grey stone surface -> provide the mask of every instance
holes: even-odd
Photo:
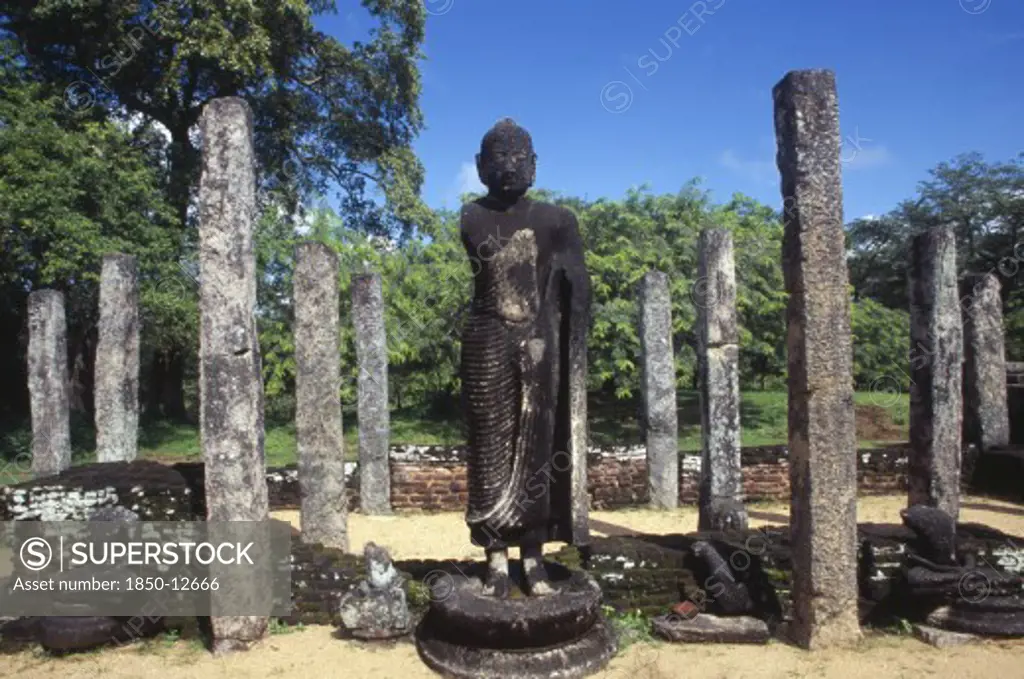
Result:
[[[104,256],[101,271],[98,338],[95,363],[95,417],[97,462],[129,462],[135,459],[138,451],[139,387],[139,368],[140,354],[137,263],[134,257],[123,254],[109,254]]]
[[[339,334],[340,323],[338,277],[339,265],[336,254],[325,243],[308,242],[297,245],[293,293],[296,370],[296,425],[302,540],[348,551],[346,484],[340,396]]]
[[[908,288],[910,297],[910,367],[911,371],[909,432],[910,448],[908,472],[909,505],[922,504],[938,507],[957,520],[959,513],[959,498],[962,428],[962,391],[963,331],[957,284],[955,235],[951,227],[933,229],[913,237],[911,244]]]
[[[208,521],[265,521],[269,519],[264,449],[263,397],[261,363],[254,312],[256,304],[256,264],[253,246],[253,222],[255,206],[255,167],[252,111],[243,99],[233,97],[210,100],[202,113],[201,128],[203,149],[199,199],[200,325],[200,429],[205,468],[205,495]],[[220,653],[247,649],[266,634],[269,618],[262,616],[212,616],[213,652]],[[270,586],[254,579],[250,587]]]
[[[358,419],[360,474],[360,510],[366,514],[390,514],[390,468],[388,454],[390,428],[388,394],[388,366],[387,339],[384,320],[384,306],[381,276],[376,273],[352,275],[352,314],[355,331],[356,354],[358,365]]]
[[[975,444],[981,452],[997,446],[1009,445],[1010,439],[1010,424],[1008,412],[1005,343],[999,279],[993,274],[968,274],[962,281],[961,298],[964,320],[964,431],[966,442]]]
[[[976,635],[949,631],[923,624],[913,624],[912,631],[915,637],[921,641],[937,648],[948,648],[978,641],[980,639]]]
[[[783,270],[789,298],[787,312],[788,393],[791,496],[791,523],[794,568],[792,588],[794,611],[792,636],[801,647],[812,648],[846,645],[859,639],[856,534],[856,444],[853,396],[851,319],[843,224],[838,107],[834,74],[828,70],[791,71],[773,88],[778,165],[784,202]]]
[[[364,555],[368,576],[357,587],[343,596],[339,602],[339,616],[345,629],[355,637],[365,639],[386,639],[404,635],[412,631],[412,619],[407,604],[403,579],[394,567],[390,556],[386,549],[370,542],[365,545]]]
[[[741,436],[740,424],[739,359],[735,269],[731,233],[721,229],[708,229],[701,232],[698,248],[698,279],[702,293],[695,299],[698,331],[698,376],[702,433],[702,470],[699,500],[699,530],[720,530],[728,517],[720,516],[714,510],[724,500],[739,504],[740,529],[746,529],[746,515],[742,508],[743,490],[740,456]]]
[[[652,620],[653,631],[655,635],[671,642],[688,643],[747,643],[766,644],[770,639],[770,633],[767,623],[760,619],[748,616],[739,616],[721,617],[706,613],[701,613],[691,619],[687,619],[677,615],[658,616]]]
[[[639,330],[642,351],[641,368],[641,387],[644,411],[644,428],[646,437],[648,482],[651,504],[657,508],[672,509],[678,506],[679,487],[678,454],[678,425],[675,363],[672,337],[671,304],[668,275],[657,271],[648,271],[641,282],[639,294],[640,317]]]
[[[67,353],[67,332],[63,293],[56,290],[35,290],[28,295],[28,385],[30,397],[32,435],[32,473],[37,478],[57,474],[71,466],[70,422]]]

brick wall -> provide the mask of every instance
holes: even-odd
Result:
[[[394,446],[391,453],[391,479],[392,505],[395,510],[464,511],[467,501],[465,450],[461,447],[417,446]],[[639,446],[634,448],[593,449],[588,456],[588,488],[593,509],[605,509],[641,505],[647,502],[645,449]],[[741,452],[746,500],[751,501],[789,500],[788,452],[785,446],[745,447]],[[858,494],[875,495],[905,492],[907,488],[906,471],[907,448],[904,444],[887,448],[858,451]],[[293,508],[299,506],[298,479],[294,467],[267,470],[273,508]],[[693,505],[697,502],[701,461],[698,455],[680,455],[680,503]],[[350,509],[358,508],[358,476],[355,463],[346,466],[350,490]],[[965,477],[969,474],[968,456],[965,456]]]

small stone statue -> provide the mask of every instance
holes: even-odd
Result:
[[[527,594],[540,595],[553,592],[543,564],[541,547],[550,540],[577,543],[586,509],[572,506],[572,466],[585,459],[571,431],[579,428],[584,417],[578,393],[585,380],[585,347],[591,292],[577,220],[569,210],[525,197],[535,178],[536,155],[528,132],[506,117],[484,135],[476,162],[481,181],[489,188],[486,196],[463,206],[460,232],[474,272],[474,296],[462,340],[463,405],[468,425],[468,523],[473,543],[486,549],[488,567],[483,592],[501,598],[509,594],[508,546],[520,546]]]
[[[339,603],[339,615],[344,626],[353,636],[363,639],[385,639],[404,635],[410,631],[411,619],[406,600],[403,579],[393,565],[388,551],[371,542],[365,544],[364,555],[368,578],[360,582],[357,587],[342,597]]]

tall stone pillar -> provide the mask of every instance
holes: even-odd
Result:
[[[353,274],[352,281],[352,311],[355,333],[358,368],[358,420],[360,487],[360,511],[365,514],[387,514],[391,513],[390,490],[389,438],[390,430],[388,395],[388,368],[387,339],[384,320],[384,307],[381,276],[377,273]]]
[[[851,316],[844,243],[838,107],[834,73],[825,69],[789,72],[773,89],[777,153],[784,207],[783,265],[786,289],[789,294],[787,313],[788,403],[791,500],[790,518],[793,561],[794,640],[803,647],[815,649],[847,644],[859,640],[856,531],[856,442],[853,393]]]
[[[296,425],[301,508],[302,540],[348,551],[347,508],[341,406],[339,392],[340,381],[338,259],[333,250],[323,243],[305,241],[296,248],[293,301],[295,313],[296,397]]]
[[[1010,427],[1007,396],[1005,343],[999,279],[993,274],[984,274],[970,274],[964,277],[961,295],[961,305],[964,317],[964,433],[966,442],[974,444],[981,451],[1010,444]]]
[[[736,308],[736,282],[731,233],[723,229],[708,229],[701,233],[698,246],[698,294],[695,300],[697,308],[699,383],[702,435],[702,466],[699,503],[699,530],[746,529],[747,518],[743,503],[741,452],[738,328]]]
[[[937,228],[915,236],[911,241],[909,277],[910,311],[910,377],[910,451],[908,469],[909,505],[924,504],[940,508],[956,520],[958,516],[962,443],[962,392],[963,328],[958,297],[955,236],[952,228]]]
[[[32,474],[37,478],[57,474],[71,467],[70,421],[67,352],[67,331],[63,292],[45,289],[32,291],[28,297],[29,338],[27,359],[32,431]]]
[[[264,452],[264,407],[260,355],[255,318],[256,296],[256,265],[253,240],[253,222],[255,214],[255,167],[252,112],[243,98],[215,98],[206,105],[201,118],[203,147],[199,202],[200,326],[200,433],[205,466],[205,488],[208,522],[265,522],[270,518]],[[267,633],[269,617],[212,615],[213,650],[218,653],[247,649]]]
[[[678,506],[679,492],[679,462],[676,375],[672,337],[671,304],[668,275],[657,271],[650,271],[645,274],[640,286],[640,321],[639,328],[642,351],[642,386],[649,495],[652,506],[664,509],[673,509]]]
[[[95,369],[95,416],[97,460],[101,462],[133,461],[137,456],[139,407],[138,399],[140,356],[137,265],[134,257],[122,254],[104,255],[101,272],[99,322]]]

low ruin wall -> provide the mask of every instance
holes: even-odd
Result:
[[[465,452],[464,447],[422,446],[394,446],[391,452],[391,489],[392,505],[395,510],[463,511],[467,503]],[[588,488],[593,509],[608,509],[646,504],[648,500],[646,460],[644,446],[631,448],[593,449],[588,456]],[[789,483],[788,452],[786,446],[744,447],[742,456],[746,501],[788,501],[790,492]],[[858,484],[860,495],[877,495],[907,492],[907,450],[905,444],[892,447],[858,451]],[[271,506],[276,509],[299,507],[298,475],[295,466],[268,469]],[[701,457],[687,454],[680,457],[680,503],[697,504]],[[346,469],[350,491],[350,509],[358,509],[358,464],[349,462]],[[970,468],[965,464],[965,478]]]
[[[203,462],[180,463],[168,467],[155,462],[139,461],[132,463],[89,464],[73,468],[60,476],[0,488],[0,520],[31,518],[78,520],[86,518],[83,512],[105,504],[124,504],[130,508],[141,508],[143,519],[164,520],[171,516],[179,520],[205,516]],[[464,511],[467,501],[465,447],[421,446],[392,446],[390,463],[392,507],[398,511]],[[588,485],[593,509],[610,509],[647,504],[648,500],[645,448],[639,446],[631,448],[593,449],[588,456]],[[741,451],[746,501],[788,501],[790,492],[787,446],[746,447]],[[891,447],[858,451],[858,491],[860,495],[900,494],[907,491],[907,448],[905,444]],[[271,509],[298,509],[300,502],[298,473],[295,465],[266,470]],[[680,457],[680,503],[694,505],[698,499],[701,456],[686,453]],[[350,510],[359,509],[358,463],[346,463]],[[972,479],[974,457],[969,449],[964,453],[963,480]],[[146,470],[147,482],[140,485],[130,467]],[[129,496],[128,502],[121,502],[119,496]]]

